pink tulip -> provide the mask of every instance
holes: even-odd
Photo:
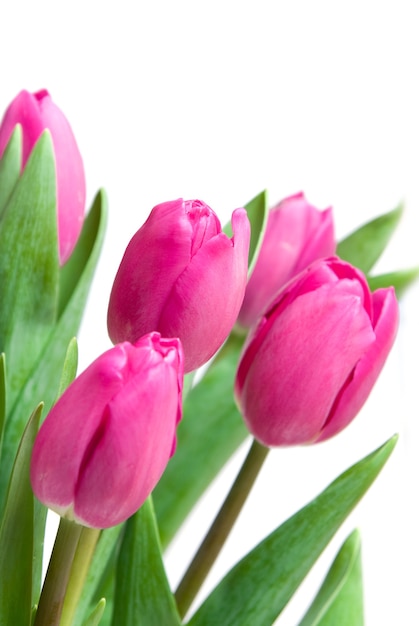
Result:
[[[132,345],[127,342],[117,345],[100,356],[73,382],[53,407],[40,429],[34,445],[31,464],[31,481],[34,493],[41,502],[58,513],[83,525],[98,528],[105,528],[118,524],[133,514],[143,503],[159,480],[174,449],[176,426],[181,416],[181,397],[183,373],[183,353],[178,339],[162,339],[158,333],[151,333]]]
[[[363,406],[383,366],[395,338],[398,322],[398,307],[393,288],[380,289],[371,294],[365,278],[356,268],[336,258],[316,261],[295,278],[281,291],[247,341],[238,369],[235,387],[236,397],[247,425],[254,437],[267,446],[282,446],[313,443],[330,438],[347,426]]]
[[[258,320],[280,289],[292,278],[315,260],[335,254],[336,246],[332,212],[331,208],[321,211],[308,203],[302,192],[283,200],[269,212],[267,226],[260,252],[254,269],[247,286],[243,303],[237,322],[244,327],[250,327]]]
[[[133,342],[144,333],[157,330],[164,336],[175,336],[181,339],[185,355],[185,372],[193,371],[211,358],[226,339],[236,320],[243,298],[247,277],[247,263],[250,233],[250,226],[245,209],[234,210],[232,217],[232,227],[234,235],[231,240],[222,232],[218,218],[208,206],[199,200],[186,201],[180,199],[156,205],[147,220],[131,240],[125,252],[115,279],[111,293],[108,314],[108,329],[111,340],[115,343],[126,340]]]
[[[21,91],[8,107],[0,127],[0,157],[2,156],[14,129],[17,124],[21,124],[23,141],[22,152],[22,171],[34,147],[41,134],[47,129],[51,134],[54,149],[57,183],[57,210],[60,265],[64,264],[71,255],[80,233],[83,222],[86,194],[84,168],[79,150],[71,128],[66,118],[59,108],[54,104],[49,94],[45,89],[33,94],[26,91]]]

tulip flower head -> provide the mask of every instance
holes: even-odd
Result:
[[[199,367],[211,358],[226,339],[235,322],[243,299],[247,277],[247,267],[250,233],[250,226],[245,209],[234,210],[232,217],[233,238],[229,239],[222,231],[218,217],[206,204],[198,200],[186,201],[180,199],[156,205],[147,220],[131,240],[125,252],[113,284],[108,311],[108,330],[111,340],[115,343],[127,340],[133,342],[141,335],[156,330],[164,336],[175,336],[181,339],[185,355],[185,371],[189,372]]]
[[[0,127],[0,156],[1,158],[16,125],[20,124],[22,131],[22,171],[34,147],[41,134],[48,128],[51,135],[54,151],[56,171],[57,205],[58,235],[59,243],[59,256],[61,265],[67,261],[71,254],[78,239],[83,223],[86,191],[84,169],[82,159],[72,130],[66,118],[62,112],[54,103],[46,89],[33,94],[24,90],[20,92],[7,109]]]
[[[315,260],[334,255],[336,248],[332,208],[321,211],[308,203],[302,192],[283,200],[269,212],[267,226],[257,261],[247,286],[242,306],[238,318],[238,323],[244,327],[250,327],[258,320],[280,289],[291,279]]]
[[[31,481],[34,493],[40,501],[59,514],[86,526],[97,528],[106,528],[124,521],[140,507],[159,480],[175,447],[175,428],[181,416],[181,396],[183,376],[183,354],[179,339],[164,339],[157,333],[150,333],[133,345],[127,342],[117,345],[100,356],[72,383],[52,408],[41,427],[35,442],[31,462]]]
[[[398,307],[393,288],[381,289],[371,293],[362,273],[350,265],[336,258],[315,262],[295,278],[280,292],[248,339],[238,367],[235,386],[236,398],[250,432],[265,446],[282,446],[315,443],[332,437],[348,425],[364,404],[382,368],[396,336],[398,321]]]

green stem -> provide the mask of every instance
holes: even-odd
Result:
[[[243,465],[230,491],[219,512],[178,587],[175,596],[180,616],[184,617],[217,557],[229,534],[243,506],[267,455],[269,449],[254,440]]]
[[[35,620],[34,626],[58,626],[64,601],[64,598],[72,564],[82,528],[83,527],[64,518],[61,518],[54,546],[40,598]]]
[[[72,626],[74,617],[92,559],[96,545],[102,530],[85,527],[82,528],[71,570],[61,616],[60,626]]]

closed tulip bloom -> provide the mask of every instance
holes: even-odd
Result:
[[[59,256],[61,265],[65,263],[71,255],[80,233],[83,222],[86,194],[84,169],[82,159],[72,130],[66,118],[62,112],[54,103],[46,89],[33,94],[25,90],[20,92],[8,107],[0,127],[0,157],[1,157],[16,125],[21,124],[23,141],[22,150],[22,171],[41,133],[48,129],[51,135],[54,150],[56,173]]]
[[[108,330],[111,340],[115,343],[127,340],[133,342],[144,333],[156,330],[164,336],[175,336],[181,339],[185,355],[185,371],[189,372],[202,365],[212,357],[227,337],[236,320],[243,299],[247,276],[247,267],[250,233],[250,226],[245,209],[234,210],[232,217],[233,238],[229,238],[222,232],[218,217],[206,204],[198,200],[186,201],[180,199],[156,205],[147,220],[131,240],[126,250],[115,278],[110,298],[108,314]]]
[[[308,203],[303,193],[299,193],[283,200],[269,212],[267,225],[258,259],[248,283],[238,319],[239,324],[244,327],[250,327],[258,320],[280,289],[291,279],[315,260],[334,255],[336,250],[333,217],[331,208],[321,211]]]
[[[377,290],[371,294],[363,274],[350,265],[336,258],[315,262],[301,273],[282,290],[249,337],[239,364],[235,386],[236,397],[247,425],[254,437],[266,446],[283,446],[314,443],[330,438],[347,426],[363,406],[382,368],[396,336],[398,321],[398,305],[392,288]]]
[[[127,342],[114,347],[100,356],[71,384],[53,407],[42,425],[35,441],[31,463],[31,481],[34,493],[40,501],[59,514],[86,526],[97,528],[106,528],[124,521],[140,507],[159,480],[175,447],[175,428],[181,416],[181,397],[183,374],[183,356],[179,339],[162,339],[158,333],[151,333],[132,345]]]

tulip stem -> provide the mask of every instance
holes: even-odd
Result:
[[[248,496],[266,457],[269,449],[254,440],[249,452],[233,485],[212,525],[187,570],[175,593],[179,614],[183,618],[188,610],[217,557],[227,538]]]
[[[100,529],[95,529],[86,527],[82,527],[82,529],[76,550],[70,574],[64,601],[61,617],[60,626],[72,626],[74,617],[92,559],[97,542],[101,533]]]
[[[35,620],[34,626],[59,626],[67,585],[74,556],[78,543],[82,527],[75,523],[64,518],[61,518],[45,580],[42,590]]]

